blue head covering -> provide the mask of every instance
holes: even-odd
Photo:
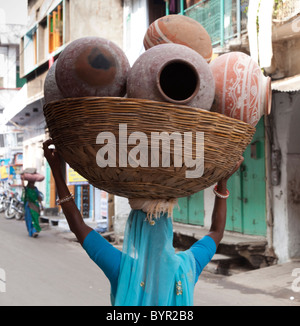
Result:
[[[195,278],[195,259],[190,251],[181,252],[176,254],[173,245],[173,232],[172,219],[168,217],[167,213],[161,215],[151,221],[146,218],[147,214],[141,210],[132,210],[128,218],[125,231],[123,249],[117,290],[115,298],[112,296],[112,304],[118,306],[185,306],[193,305],[193,298]]]

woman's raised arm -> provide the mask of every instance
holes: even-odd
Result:
[[[214,207],[212,215],[212,223],[208,235],[213,238],[217,247],[223,237],[223,235],[225,228],[226,221],[227,207],[226,198],[221,197],[226,197],[227,191],[227,182],[230,177],[237,171],[245,159],[241,156],[235,167],[231,172],[226,178],[219,181],[217,185],[216,190],[217,194],[221,194],[221,196],[216,195]]]
[[[55,149],[50,149],[49,146],[53,145],[53,141],[50,139],[43,143],[44,155],[48,162],[52,171],[53,176],[55,181],[58,194],[61,203],[60,203],[68,223],[71,231],[74,233],[78,240],[82,245],[85,238],[92,229],[84,223],[83,219],[71,195],[63,177],[61,169],[61,160],[59,155]]]

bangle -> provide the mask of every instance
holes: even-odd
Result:
[[[222,194],[217,191],[217,185],[216,185],[213,190],[214,194],[218,197],[223,199],[227,199],[229,197],[230,193],[226,188],[226,195]]]
[[[70,195],[67,196],[61,199],[57,200],[57,204],[60,205],[61,205],[61,204],[74,199],[74,196],[71,192]]]

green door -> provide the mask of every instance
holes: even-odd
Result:
[[[201,225],[202,227],[204,224],[204,208],[203,191],[202,191],[188,197],[180,198],[178,200],[178,206],[180,207],[175,207],[174,210],[173,214],[173,218],[175,222],[179,222],[189,224]]]
[[[257,126],[256,133],[251,143],[247,148],[244,154],[246,163],[242,173],[242,194],[243,202],[242,200],[243,208],[243,233],[257,235],[266,235],[267,226],[266,225],[266,183],[265,160],[265,148],[264,125],[264,119],[262,118]]]
[[[265,145],[264,136],[264,122],[262,118],[256,127],[256,132],[251,143],[244,152],[244,162],[242,166],[228,181],[228,187],[230,195],[227,201],[227,215],[226,230],[238,232],[253,235],[266,235],[266,197],[265,192],[266,188],[265,181],[265,154],[264,149]],[[174,208],[174,221],[184,223],[204,226],[204,208],[203,191],[188,197],[178,199],[179,209]]]
[[[50,186],[51,174],[51,170],[49,165],[48,162],[46,162],[45,167],[45,186],[46,184],[45,193],[45,206],[46,208],[50,207],[50,195],[51,191]]]
[[[230,196],[227,200],[227,209],[226,230],[238,232],[243,232],[242,213],[241,190],[242,185],[241,184],[241,169],[240,169],[229,179],[227,187],[230,192]]]
[[[264,122],[262,118],[256,126],[256,132],[251,143],[247,148],[243,155],[245,159],[243,164],[239,171],[229,179],[228,188],[230,192],[230,196],[227,201],[227,217],[226,230],[234,231],[252,235],[266,235],[266,196],[265,157]]]

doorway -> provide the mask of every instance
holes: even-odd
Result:
[[[265,236],[267,228],[266,221],[266,183],[265,160],[265,147],[264,122],[263,117],[256,126],[256,132],[251,143],[244,152],[244,162],[240,169],[228,180],[228,188],[230,195],[227,201],[227,215],[226,230],[252,235],[258,235]],[[203,190],[191,196],[179,199],[178,202],[180,209],[174,207],[174,221],[183,223],[204,226],[204,201]]]

